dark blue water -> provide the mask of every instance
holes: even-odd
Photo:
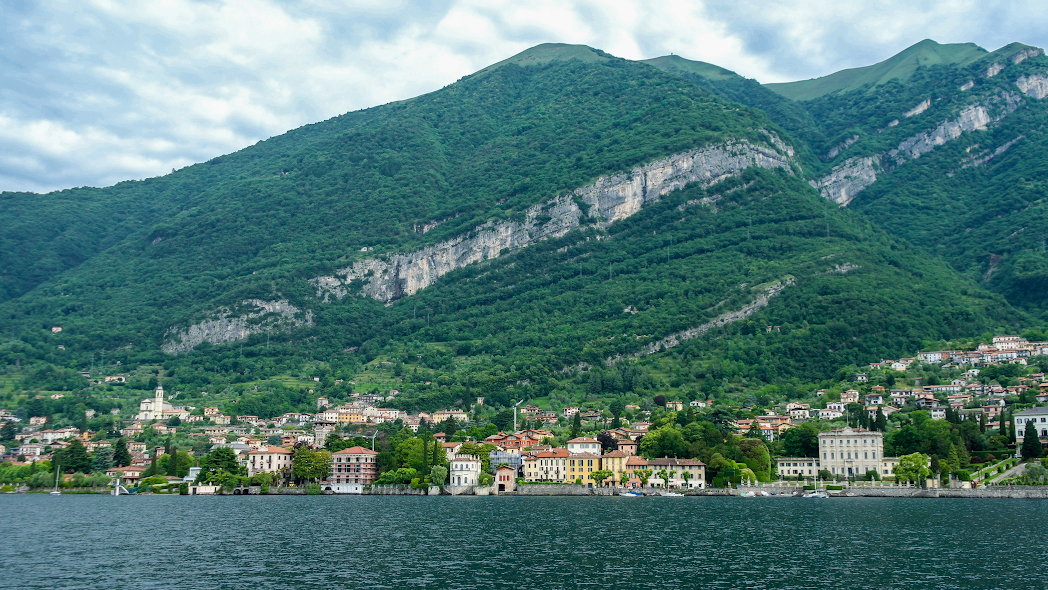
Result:
[[[214,588],[454,588],[841,588],[1048,588],[1048,502],[1027,500],[703,498],[318,496],[144,497],[0,495],[1,588]]]

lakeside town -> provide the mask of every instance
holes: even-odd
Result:
[[[927,351],[910,358],[880,361],[849,374],[838,386],[812,391],[808,399],[783,402],[766,408],[734,407],[712,398],[679,400],[657,396],[644,405],[613,400],[607,407],[567,406],[558,411],[523,402],[512,408],[512,424],[474,419],[485,400],[478,397],[472,407],[411,414],[387,405],[400,392],[354,393],[351,400],[337,405],[321,395],[315,398],[315,412],[287,412],[278,416],[226,415],[216,406],[198,407],[173,403],[160,382],[134,415],[124,419],[114,411],[106,429],[94,431],[69,424],[55,424],[47,417],[0,410],[0,476],[4,491],[44,490],[52,486],[55,468],[63,472],[56,488],[195,494],[284,491],[347,494],[374,493],[381,488],[439,489],[446,493],[511,493],[530,485],[551,484],[682,493],[781,482],[853,486],[856,482],[957,488],[1048,483],[1039,459],[1048,441],[1048,386],[1042,367],[1029,363],[1048,356],[1048,344],[1005,334],[970,351]],[[103,418],[86,408],[81,423]]]

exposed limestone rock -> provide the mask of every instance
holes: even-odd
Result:
[[[275,328],[283,328],[313,324],[311,311],[302,312],[286,300],[270,301],[253,299],[243,301],[238,309],[232,310],[227,308],[219,310],[215,318],[204,321],[184,329],[170,329],[166,335],[168,338],[161,347],[162,351],[171,354],[186,352],[205,341],[217,344],[243,339],[252,334]]]
[[[974,87],[974,80],[970,80],[958,88],[961,91],[965,91],[969,90]]]
[[[835,158],[844,151],[859,140],[860,136],[856,134],[851,137],[844,140],[829,150],[825,157],[826,160],[831,160]]]
[[[858,157],[849,159],[832,169],[830,174],[817,181],[811,181],[810,184],[819,191],[822,196],[842,206],[848,205],[858,193],[877,180],[877,175],[881,168],[877,158],[871,157]]]
[[[710,321],[699,326],[676,333],[649,344],[642,350],[632,356],[650,355],[664,350],[668,350],[677,346],[684,342],[701,336],[713,328],[720,327],[748,317],[767,306],[771,299],[781,294],[785,288],[794,284],[794,277],[789,277],[768,287],[751,303],[738,310],[724,313]]]
[[[1048,76],[1036,74],[1028,77],[1024,76],[1019,78],[1016,82],[1017,86],[1023,94],[1039,100],[1048,96]]]
[[[932,130],[915,135],[902,141],[897,148],[876,157],[852,158],[833,168],[830,174],[817,181],[810,182],[824,197],[844,206],[850,203],[858,193],[874,182],[881,171],[902,165],[909,159],[915,159],[956,138],[965,132],[984,129],[1016,110],[1021,102],[1021,96],[1011,92],[1003,92],[997,95],[967,106],[961,111],[956,119],[945,121]]]
[[[985,151],[967,158],[962,163],[962,169],[985,164],[997,156],[1001,155],[1017,142],[1024,138],[1024,134],[1019,136],[998,147],[991,153]]]
[[[691,183],[709,186],[751,167],[780,168],[792,172],[788,156],[793,149],[783,149],[787,154],[742,140],[729,142],[681,153],[635,168],[627,173],[600,178],[594,183],[530,208],[519,221],[489,222],[464,235],[406,254],[394,254],[388,257],[362,260],[338,271],[335,276],[322,276],[311,280],[319,297],[335,296],[340,298],[348,294],[354,281],[362,281],[360,294],[388,303],[432,285],[442,275],[470,264],[498,257],[504,250],[513,251],[547,238],[561,236],[580,224],[584,214],[605,226],[635,214],[645,205]],[[765,132],[779,144],[789,148],[772,134]],[[578,202],[589,205],[585,214]]]
[[[1039,48],[1029,48],[1018,52],[1009,58],[1013,64],[1017,64],[1028,58],[1035,57],[1043,54],[1043,50]]]
[[[933,130],[916,135],[901,142],[897,150],[890,151],[887,155],[901,163],[900,154],[915,159],[941,145],[958,137],[964,132],[983,130],[991,123],[998,121],[1006,115],[1016,110],[1021,99],[1012,92],[1004,92],[981,103],[970,105],[961,111],[957,119],[945,121]],[[995,117],[991,112],[991,108],[998,112]]]
[[[914,107],[910,110],[904,113],[904,117],[909,118],[920,114],[926,111],[931,105],[931,99],[926,99]]]
[[[989,66],[985,74],[985,78],[992,78],[1005,68],[1003,65],[995,62],[995,63]]]

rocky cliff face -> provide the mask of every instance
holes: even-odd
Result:
[[[794,151],[773,134],[764,131],[774,148],[739,140],[673,155],[618,175],[600,178],[594,183],[530,208],[521,221],[489,222],[464,235],[410,253],[363,260],[338,271],[335,276],[321,276],[309,281],[316,287],[318,297],[342,297],[357,289],[360,294],[388,303],[432,285],[441,276],[470,264],[498,257],[503,251],[515,251],[550,237],[561,236],[581,224],[584,214],[605,226],[635,214],[645,205],[691,183],[709,186],[751,167],[791,169],[789,160]],[[589,205],[585,214],[578,203]]]
[[[1021,77],[1017,80],[1016,84],[1022,93],[1035,99],[1042,99],[1048,96],[1048,76],[1037,74],[1028,77],[1026,76]]]
[[[910,137],[904,140],[894,149],[876,156],[851,158],[834,167],[829,174],[818,180],[809,182],[822,196],[843,206],[847,205],[864,189],[875,182],[878,175],[919,157],[967,132],[984,129],[1018,109],[1022,101],[1018,94],[1005,91],[964,107],[956,118],[944,121],[933,129]],[[1040,76],[1019,78],[1017,85],[1023,93],[1034,98],[1048,97],[1048,77]],[[923,102],[913,110],[919,109],[928,107]]]
[[[259,333],[276,328],[285,328],[295,326],[312,325],[312,314],[309,310],[302,312],[286,300],[270,301],[253,299],[243,301],[236,310],[223,309],[218,312],[216,317],[182,329],[173,329],[168,332],[166,341],[161,347],[162,351],[171,354],[186,352],[205,341],[214,344],[219,344],[243,339],[254,333]]]
[[[858,193],[876,181],[877,176],[881,169],[878,158],[870,157],[856,157],[847,160],[832,169],[830,174],[817,181],[810,181],[811,186],[818,190],[822,196],[842,206],[848,205]]]

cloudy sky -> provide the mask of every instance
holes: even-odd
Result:
[[[106,186],[122,180],[150,177],[241,148],[295,127],[353,110],[410,97],[442,87],[471,72],[544,41],[586,44],[625,58],[642,59],[672,53],[717,64],[763,82],[804,79],[879,61],[926,37],[944,42],[974,42],[991,50],[1013,41],[1048,46],[1048,2],[1020,0],[867,0],[863,2],[726,0],[531,0],[527,2],[500,0],[149,0],[3,0],[0,13],[0,190],[46,191],[75,186]]]

